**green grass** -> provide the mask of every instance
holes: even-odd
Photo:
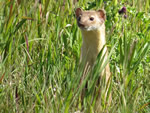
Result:
[[[74,12],[76,7],[80,7],[84,9],[92,9],[97,10],[104,6],[107,14],[106,27],[106,31],[107,45],[110,53],[110,57],[109,61],[112,75],[110,81],[109,91],[112,95],[112,101],[111,106],[107,106],[106,101],[103,97],[104,97],[106,86],[101,82],[102,102],[101,103],[101,108],[103,112],[108,111],[111,113],[146,113],[150,112],[150,0],[105,0],[92,0],[88,2],[90,0],[81,0],[75,4],[69,0],[65,3],[61,0],[41,0],[41,4],[36,0],[31,0],[27,1],[23,0],[1,0],[0,3],[1,10],[0,11],[0,112],[4,113],[11,112],[21,112],[28,113],[37,112],[64,113],[62,112],[69,113],[74,112],[82,109],[80,98],[81,91],[84,86],[86,81],[79,87],[79,82],[82,72],[79,68],[80,49],[82,41],[81,33],[77,25]],[[100,61],[99,60],[93,71],[93,78],[86,77],[89,81],[88,91],[84,99],[84,112],[88,112],[90,113],[94,112],[95,101],[90,101],[96,98],[95,97],[93,87],[95,87],[95,82],[103,68]],[[127,8],[127,17],[125,20],[124,15],[119,15],[118,10],[124,6]],[[40,10],[40,5],[42,6],[42,10]]]

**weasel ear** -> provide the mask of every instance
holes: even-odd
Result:
[[[99,15],[100,19],[101,17],[105,22],[106,18],[106,14],[105,10],[100,9],[100,10],[97,11]]]
[[[77,17],[82,14],[82,9],[81,8],[77,8],[75,12],[76,17]]]

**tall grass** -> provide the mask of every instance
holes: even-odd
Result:
[[[103,6],[107,12],[106,29],[107,46],[109,50],[110,55],[109,59],[111,71],[111,75],[109,91],[112,95],[112,101],[110,106],[107,106],[107,100],[103,100],[107,85],[105,87],[102,81],[101,85],[102,99],[101,108],[103,112],[118,113],[146,113],[150,112],[150,34],[150,2],[147,0],[144,1],[140,0],[112,0],[114,1],[93,0],[89,2],[85,0],[74,3],[73,1],[53,0],[42,0],[44,1],[32,0],[28,1],[22,0],[7,0],[3,1],[1,0],[0,3],[1,10],[0,11],[0,112],[33,112],[68,113],[80,110],[84,107],[84,112],[94,112],[95,100],[94,102],[95,96],[93,88],[96,80],[103,68],[99,60],[102,56],[98,56],[98,62],[93,71],[93,78],[87,77],[87,78],[80,87],[79,83],[82,73],[79,68],[80,50],[82,40],[81,35],[76,23],[74,12],[75,8],[80,7],[84,9],[99,9]],[[84,106],[81,105],[80,93],[86,82],[88,79],[90,84],[88,87],[88,91],[84,99]],[[119,15],[118,11],[124,6],[127,8],[127,18],[124,18],[124,15]]]

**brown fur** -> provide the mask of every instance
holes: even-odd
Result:
[[[105,38],[105,25],[104,23],[106,18],[104,10],[92,11],[83,11],[82,9],[78,8],[77,7],[76,12],[77,23],[81,31],[83,40],[81,50],[80,62],[83,63],[81,62],[85,61],[84,72],[81,81],[81,83],[87,74],[92,68],[96,60],[97,56],[106,43]],[[107,64],[104,71],[102,73],[101,78],[104,75],[106,75],[106,84],[110,76],[110,73],[109,64]],[[83,89],[81,99],[85,98],[84,97],[85,89]],[[107,53],[107,47],[105,46],[104,50],[104,54],[105,52]],[[105,62],[107,58],[107,54],[105,56],[104,62]],[[99,101],[98,103],[100,103]]]

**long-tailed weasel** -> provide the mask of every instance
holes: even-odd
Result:
[[[90,68],[92,68],[96,60],[97,56],[103,47],[105,46],[104,50],[104,54],[105,52],[107,53],[107,47],[104,45],[106,44],[105,37],[105,21],[106,17],[105,12],[104,10],[92,11],[83,11],[81,8],[77,8],[75,12],[78,26],[80,28],[82,35],[83,40],[82,42],[80,62],[85,61],[86,63],[85,70],[84,70],[85,72],[83,76],[86,75],[86,74]],[[108,64],[105,68],[106,80],[107,83],[109,76],[110,78],[110,72],[109,65]],[[104,63],[107,58],[107,54],[106,55],[104,61]],[[102,73],[102,77],[104,74],[104,70]]]
[[[97,56],[103,47],[106,43],[105,38],[105,24],[104,24],[106,17],[105,12],[104,10],[92,11],[84,11],[80,8],[77,8],[75,14],[76,12],[76,15],[77,23],[82,33],[82,38],[83,38],[81,50],[81,55],[80,59],[81,63],[86,57],[86,64],[87,64],[91,67],[92,67],[97,57]],[[105,69],[106,71],[106,80],[108,80],[110,73],[109,66],[107,65]],[[104,53],[107,52],[107,48],[105,45],[104,52]],[[105,57],[105,61],[107,58],[107,54]]]

